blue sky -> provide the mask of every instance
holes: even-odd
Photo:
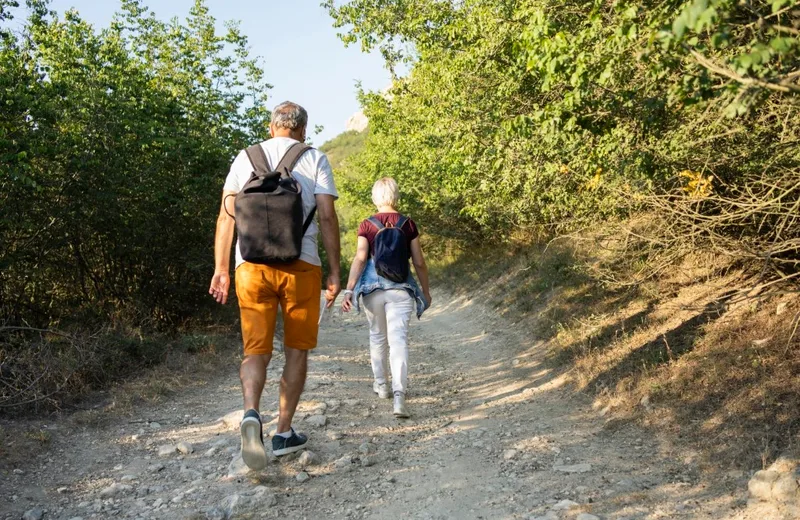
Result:
[[[368,90],[382,90],[390,84],[390,74],[385,69],[380,54],[363,54],[358,45],[346,48],[338,38],[330,17],[320,5],[320,0],[206,0],[210,11],[217,20],[220,31],[224,31],[223,23],[228,20],[240,20],[242,32],[249,38],[253,56],[261,56],[267,81],[274,86],[270,93],[270,108],[285,100],[292,100],[304,106],[309,112],[309,136],[315,125],[322,125],[326,128],[321,134],[312,138],[317,146],[344,131],[346,120],[360,109],[355,94],[357,80]],[[53,0],[50,7],[60,13],[72,7],[76,8],[84,19],[98,27],[107,26],[119,4],[115,1],[81,0]],[[186,17],[194,0],[151,0],[145,2],[159,18]]]

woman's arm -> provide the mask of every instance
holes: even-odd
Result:
[[[423,293],[428,302],[429,306],[432,302],[432,298],[430,293],[430,289],[428,271],[419,239],[420,238],[414,238],[411,243],[411,248],[412,262],[422,287]]]
[[[366,237],[359,236],[357,250],[356,254],[352,262],[348,282],[346,288],[347,291],[353,291],[362,273],[367,261],[369,252],[369,243]],[[349,312],[352,308],[352,292],[346,292],[342,305],[342,311]]]

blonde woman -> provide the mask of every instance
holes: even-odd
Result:
[[[382,178],[375,183],[372,190],[372,199],[378,212],[361,223],[358,232],[358,247],[351,269],[342,307],[344,312],[348,312],[355,306],[359,311],[359,297],[363,302],[369,324],[371,365],[374,377],[373,389],[381,399],[394,396],[393,414],[400,419],[409,417],[406,405],[408,370],[408,330],[412,314],[416,310],[418,319],[432,303],[427,269],[419,239],[419,232],[415,222],[397,211],[399,196],[398,184],[392,178]],[[419,285],[408,269],[409,256],[419,279]],[[391,374],[391,392],[387,376],[389,366]]]

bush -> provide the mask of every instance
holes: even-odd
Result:
[[[31,2],[31,15],[19,34],[4,30],[0,42],[0,164],[0,324],[68,328],[72,322],[93,329],[93,324],[110,321],[155,326],[178,324],[201,313],[210,300],[204,292],[213,269],[213,223],[225,174],[235,152],[263,135],[269,113],[264,107],[267,87],[262,73],[247,55],[247,41],[233,24],[223,36],[215,33],[215,22],[201,0],[196,3],[185,24],[160,22],[136,0],[125,0],[109,28],[97,32],[73,10],[60,17],[47,11],[46,1]],[[0,15],[7,18],[11,2],[1,0]]]
[[[388,95],[361,94],[370,129],[365,151],[351,163],[362,181],[350,191],[364,199],[368,182],[387,174],[398,179],[419,219],[445,236],[475,241],[486,235],[505,240],[521,233],[557,232],[591,226],[644,210],[658,212],[669,227],[646,239],[666,252],[695,246],[768,262],[774,273],[795,274],[800,243],[796,222],[800,157],[797,146],[800,96],[800,1],[777,0],[743,3],[726,0],[693,0],[682,2],[556,2],[548,0],[443,2],[428,0],[392,4],[357,0],[327,5],[338,26],[346,28],[345,41],[381,49],[391,69],[404,62],[411,70],[406,77],[396,79]]]

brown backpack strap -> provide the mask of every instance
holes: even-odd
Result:
[[[311,147],[303,143],[298,142],[292,145],[285,153],[275,171],[282,171],[284,166],[290,174],[298,161],[305,152],[311,149]]]
[[[267,173],[271,171],[268,159],[261,145],[259,144],[248,147],[245,151],[254,169],[254,172],[261,173]]]

